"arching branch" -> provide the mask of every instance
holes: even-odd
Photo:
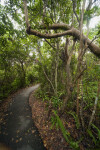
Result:
[[[61,33],[51,34],[46,33],[46,34],[39,32],[35,30],[31,29],[28,19],[28,13],[26,0],[23,0],[24,4],[25,19],[26,21],[27,28],[27,32],[28,34],[38,36],[38,37],[48,39],[60,37],[67,35],[73,36],[74,37],[79,40],[80,40],[80,31],[76,29],[69,26],[69,25],[65,24],[61,23],[63,24],[54,24],[47,27],[42,25],[40,28],[40,29],[45,30],[45,29],[52,30],[63,30],[65,31]],[[89,49],[90,49],[92,53],[93,53],[97,56],[100,57],[100,48],[85,36],[83,34],[83,38],[82,38],[84,45],[86,42]]]
[[[79,40],[80,40],[80,31],[74,28],[72,28],[66,25],[66,30],[68,30],[61,33],[51,34],[44,34],[35,30],[30,29],[28,33],[28,30],[27,33],[33,35],[37,36],[41,38],[45,38],[48,39],[60,37],[67,35],[73,36],[74,37]],[[84,45],[87,41],[87,45],[88,47],[91,51],[93,53],[97,56],[100,57],[100,48],[89,39],[85,36],[83,34],[83,40],[82,38]],[[57,29],[55,30],[60,29],[62,28],[62,30],[65,30],[65,25],[62,25],[62,23],[60,27],[60,24],[54,24],[56,25],[52,25],[48,27],[50,29],[51,28],[52,30],[55,29],[53,30]],[[45,28],[46,27],[42,28],[45,29]]]
[[[44,34],[35,30],[30,29],[29,32],[27,29],[27,32],[28,34],[37,36],[41,38],[52,39],[50,38],[55,38],[67,35],[71,35],[72,33],[72,31],[70,30],[60,33],[52,34]]]

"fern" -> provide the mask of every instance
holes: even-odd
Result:
[[[87,129],[87,131],[89,135],[93,140],[93,141],[95,144],[96,146],[96,140],[91,130],[89,129]]]
[[[51,124],[52,122],[51,128],[52,130],[55,125],[56,125],[57,130],[58,129],[58,125],[57,118],[53,116],[51,118]]]
[[[68,112],[68,114],[72,115],[75,121],[77,129],[81,128],[80,127],[80,125],[78,117],[76,114],[77,113],[72,112]]]
[[[60,128],[65,139],[69,144],[71,147],[71,148],[78,149],[79,149],[79,145],[77,144],[80,142],[74,142],[71,137],[70,134],[65,128],[61,120],[57,114],[56,111],[53,111],[56,117]]]
[[[100,129],[96,126],[93,124],[91,125],[97,130],[99,141],[100,139]]]

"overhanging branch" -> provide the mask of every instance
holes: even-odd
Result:
[[[38,37],[48,39],[60,37],[67,35],[73,36],[74,37],[79,40],[80,40],[80,31],[76,29],[69,26],[69,25],[65,24],[61,23],[63,24],[55,24],[48,26],[43,26],[43,24],[40,28],[40,29],[45,30],[45,29],[52,30],[65,30],[65,31],[61,33],[51,34],[44,34],[35,30],[32,30],[29,23],[28,18],[28,14],[27,5],[26,1],[28,0],[23,0],[24,4],[24,5],[25,18],[27,27],[27,32],[28,34],[38,36]],[[100,57],[100,48],[96,45],[93,43],[91,43],[91,39],[90,41],[85,35],[84,37],[84,34],[82,39],[84,44],[87,42],[88,47],[91,51],[92,52],[97,56]]]
[[[31,30],[27,30],[27,32],[28,34],[37,36],[41,38],[45,38],[48,39],[60,37],[67,35],[71,35],[72,34],[72,30],[69,30],[61,33],[51,34],[44,34],[35,30],[29,29]]]
[[[60,37],[68,35],[72,36],[79,40],[80,40],[80,31],[74,28],[72,28],[66,25],[66,26],[62,24],[61,25],[59,24],[54,24],[56,25],[52,25],[47,28],[54,30],[53,29],[55,30],[55,27],[57,29],[61,29],[62,27],[62,30],[65,30],[65,27],[67,31],[61,32],[63,33],[49,34],[44,34],[35,30],[33,30],[29,28],[27,31],[28,34],[38,36],[38,37],[48,39]],[[87,41],[87,45],[88,47],[91,51],[93,53],[97,56],[100,57],[100,48],[89,39],[85,36],[83,34],[83,43],[85,44]],[[45,28],[46,27],[42,28],[45,29]]]

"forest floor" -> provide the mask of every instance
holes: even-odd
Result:
[[[36,127],[37,127],[41,137],[43,141],[44,146],[48,149],[46,150],[72,150],[66,142],[60,130],[58,129],[53,128],[51,123],[50,118],[48,120],[48,114],[47,103],[44,103],[41,99],[37,99],[35,95],[35,94],[34,90],[30,95],[29,100],[29,104],[31,107],[32,117],[34,121]],[[9,107],[12,105],[14,100],[16,96],[28,89],[30,87],[26,87],[26,88],[21,89],[16,92],[13,94],[12,94],[0,104],[0,135],[1,133],[1,128],[2,124],[4,127],[6,123],[5,118],[8,118],[9,115],[8,110],[9,112]],[[20,143],[22,141],[22,137],[18,138],[17,136],[15,139],[12,136],[12,142],[16,141],[15,142],[16,144]],[[17,134],[19,134],[19,130],[16,130]],[[0,143],[1,141],[2,142],[3,139],[0,139]],[[69,123],[69,129],[71,125]],[[1,148],[2,147],[1,142],[0,144]],[[11,116],[11,111],[10,114]],[[8,135],[3,135],[6,136]],[[7,145],[10,143],[6,144]],[[3,150],[2,148],[0,150],[2,149]]]
[[[68,144],[65,139],[62,132],[60,127],[57,123],[57,120],[54,120],[55,117],[53,109],[49,107],[49,105],[48,101],[44,101],[40,98],[37,98],[37,92],[35,91],[36,92],[32,92],[29,99],[29,103],[31,107],[32,115],[32,117],[36,126],[38,129],[45,147],[48,149],[46,150],[74,150],[77,148],[74,148],[76,142],[77,142],[79,146],[78,150],[100,150],[100,144],[96,147],[91,137],[89,137],[88,133],[81,128],[80,123],[78,125],[78,122],[71,113],[71,112],[72,110],[74,113],[75,109],[74,111],[73,107],[71,111],[69,110],[66,111],[60,118],[62,122],[65,129],[64,131],[64,133],[66,129],[67,133],[69,133],[71,138],[69,138],[71,143],[73,143],[74,144],[73,149],[71,145],[72,144]],[[89,111],[87,111],[86,114],[87,117]],[[85,120],[85,124],[86,123],[89,121]],[[52,119],[53,116],[53,121]]]
[[[48,118],[49,109],[47,109],[47,103],[42,101],[41,99],[37,99],[34,92],[32,92],[29,99],[29,103],[31,107],[32,111],[32,116],[35,124],[38,129],[43,141],[45,147],[49,150],[73,150],[75,149],[71,149],[69,145],[65,140],[60,129],[55,127],[52,127],[52,123],[51,122],[50,117]],[[77,139],[78,136],[75,128],[75,122],[73,118],[71,117],[72,118],[67,118],[68,122],[67,124],[68,130],[69,132],[73,134],[74,139],[78,140]],[[63,124],[65,124],[65,116],[62,117]],[[80,150],[84,150],[81,144],[80,146]]]
[[[26,102],[24,112],[27,117],[31,117],[30,118],[32,124],[36,124],[35,125],[38,129],[40,135],[42,139],[43,143],[47,150],[75,150],[75,149],[70,147],[70,146],[65,140],[61,131],[58,126],[53,125],[53,124],[51,121],[51,117],[55,115],[51,112],[53,111],[50,112],[48,106],[48,102],[44,101],[43,103],[43,100],[36,97],[36,92],[34,91],[32,92],[31,90],[32,93],[28,95],[30,95],[29,100],[27,98],[27,104]],[[12,111],[9,112],[9,107],[11,107],[13,105],[15,97],[23,93],[22,95],[26,94],[26,91],[31,87],[26,87],[28,88],[21,89],[17,92],[8,97],[1,105],[0,103],[0,130],[2,125],[5,127],[7,120],[5,122],[5,118],[8,118],[9,121],[9,114],[12,115]],[[73,116],[69,115],[63,115],[61,118],[62,121],[64,126],[70,134],[73,140],[76,141],[80,141],[81,137],[81,131],[76,129],[76,124],[74,119]],[[28,129],[30,127],[28,127],[26,132],[24,135],[23,133],[23,137],[21,136],[18,137],[19,133],[20,134],[19,130],[16,129],[16,133],[17,133],[15,138],[11,137],[10,141],[15,142],[14,145],[15,146],[16,144],[20,146],[20,142],[22,142],[24,138],[24,136],[28,137],[28,135],[32,138],[30,139],[34,139],[32,135],[31,137],[30,135],[30,132],[34,135],[34,134],[37,129]],[[79,149],[82,150],[87,150],[87,146],[90,142],[91,145],[90,141],[86,142],[84,142],[79,144]],[[19,105],[17,106],[19,110],[19,107],[20,100],[18,97],[16,102]],[[27,111],[28,110],[30,111],[30,115],[26,115]],[[5,135],[6,134],[7,134],[4,130],[4,135],[5,137],[10,135]],[[24,150],[29,150],[28,147],[24,148]],[[3,138],[1,139],[0,137],[0,142],[2,142]],[[30,104],[31,110],[29,107]],[[12,123],[10,123],[12,126],[13,127]],[[5,140],[8,142],[8,139]],[[40,149],[36,149],[34,150],[38,150]],[[16,117],[18,114],[17,112]],[[15,104],[14,104],[15,106],[17,105]],[[23,106],[20,107],[23,108]],[[21,116],[23,115],[21,114],[20,114]],[[42,150],[41,147],[40,150]],[[4,150],[2,149],[0,149],[0,150]],[[31,120],[32,119],[33,117],[33,120]],[[0,133],[1,135],[1,130]],[[32,116],[31,114],[32,112]],[[14,116],[13,118],[15,118]],[[27,135],[25,134],[27,133]],[[90,150],[89,148],[88,150]]]
[[[18,91],[14,96],[13,94],[13,98],[8,98],[0,107],[0,121],[1,119],[0,128],[0,150],[4,150],[4,148],[3,144],[7,147],[12,150],[44,150],[46,149],[44,146],[37,128],[36,127],[32,119],[31,110],[30,106],[29,105],[29,96],[31,92],[37,89],[39,85],[34,85],[36,86],[29,87],[23,90]],[[5,112],[4,110],[5,108]]]

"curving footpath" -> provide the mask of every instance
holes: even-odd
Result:
[[[4,143],[6,145],[12,150],[46,150],[46,149],[43,145],[43,143],[40,136],[38,131],[33,122],[31,113],[31,109],[28,101],[30,93],[39,87],[39,85],[35,85],[37,86],[29,87],[29,88],[24,90],[24,91],[13,98],[13,102],[10,105],[8,112],[6,112],[5,122],[1,125],[0,138],[0,143]],[[2,146],[0,149],[1,150],[3,150]]]

